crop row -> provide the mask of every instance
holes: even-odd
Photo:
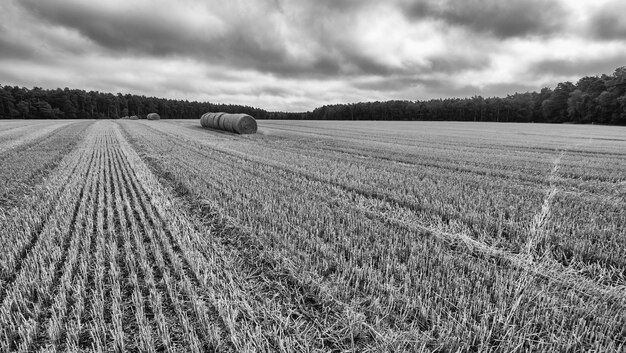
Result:
[[[100,122],[91,126],[83,140],[59,165],[53,174],[37,189],[49,194],[34,193],[15,209],[12,218],[2,218],[3,225],[0,236],[6,251],[1,254],[2,290],[0,294],[0,339],[2,351],[75,350],[89,349],[97,351],[203,351],[229,344],[211,306],[205,302],[207,295],[186,267],[174,239],[165,236],[164,221],[151,212],[151,205],[130,164],[110,123]]]

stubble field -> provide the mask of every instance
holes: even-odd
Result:
[[[419,122],[343,122],[259,121],[259,134],[242,136],[202,129],[197,120],[125,121],[4,121],[0,127],[0,351],[196,352],[313,351],[343,352],[574,351],[618,352],[626,350],[626,131],[625,127]]]

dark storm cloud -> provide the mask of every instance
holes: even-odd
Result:
[[[22,6],[38,18],[53,24],[73,29],[103,47],[114,51],[155,56],[193,56],[205,59],[223,59],[244,66],[253,61],[266,64],[258,68],[270,70],[272,66],[285,67],[286,54],[280,38],[272,38],[268,31],[272,28],[254,28],[254,24],[247,23],[236,31],[228,31],[220,36],[209,32],[212,26],[189,26],[185,19],[169,13],[157,11],[137,12],[124,8],[110,9],[84,2],[44,1],[21,1]],[[286,70],[294,69],[287,66]]]
[[[185,23],[186,19],[166,12],[152,12],[139,13],[122,8],[113,10],[84,2],[44,1],[27,0],[19,3],[36,17],[51,24],[72,29],[108,50],[134,55],[167,56],[183,56],[225,65],[253,69],[282,76],[294,77],[311,76],[327,76],[341,74],[387,74],[393,69],[361,53],[358,49],[333,40],[335,25],[324,20],[334,11],[345,11],[365,5],[359,1],[323,1],[315,8],[319,15],[308,19],[316,23],[311,26],[313,32],[317,29],[320,33],[307,33],[312,37],[325,38],[315,43],[317,47],[306,60],[292,56],[286,46],[287,40],[271,20],[261,18],[252,22],[246,19],[228,18],[225,26],[215,25],[216,29],[212,31],[211,25],[204,26],[195,24],[189,25]],[[272,2],[277,9],[281,8],[281,3]]]
[[[415,73],[416,66],[408,62],[401,65],[391,65],[354,43],[348,32],[354,24],[355,13],[371,5],[374,1],[343,0],[339,1],[327,0],[303,4],[301,12],[285,15],[284,4],[276,0],[261,2],[270,12],[279,13],[295,27],[301,26],[300,41],[291,45],[307,47],[305,59],[292,55],[288,47],[290,41],[278,27],[273,18],[263,18],[262,13],[253,20],[246,17],[221,18],[216,10],[217,19],[225,22],[204,25],[188,21],[183,15],[161,11],[132,11],[122,8],[113,9],[80,1],[45,1],[25,0],[19,3],[35,17],[52,25],[72,29],[107,50],[122,55],[173,57],[188,57],[214,64],[255,70],[281,77],[307,77],[316,78],[334,76],[409,74]],[[449,71],[451,61],[439,60],[429,70]]]
[[[427,18],[441,20],[450,25],[464,27],[476,32],[489,33],[500,38],[522,37],[532,35],[547,35],[560,31],[567,14],[565,8],[555,1],[535,0],[446,0],[442,1],[426,0],[409,1],[404,5],[407,17],[417,20]]]
[[[626,41],[626,16],[624,15],[626,12],[626,4],[622,1],[613,1],[605,4],[602,9],[595,13],[591,19],[591,32],[596,38],[606,40],[619,40]]]
[[[187,44],[188,38],[182,38],[173,31],[177,25],[166,19],[158,18],[150,18],[126,11],[112,12],[104,12],[86,4],[73,4],[61,2],[54,2],[24,1],[20,3],[36,17],[44,21],[76,30],[85,36],[105,47],[118,50],[140,50],[152,54],[163,54],[177,52]],[[181,39],[180,43],[175,41]]]

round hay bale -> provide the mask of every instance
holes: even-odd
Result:
[[[133,115],[128,119],[133,120],[138,120],[139,119],[138,116],[134,115]]]
[[[227,130],[225,124],[228,117],[226,114],[222,114],[216,119],[218,119],[217,124],[219,129],[232,132],[231,130]]]
[[[202,115],[200,119],[200,123],[202,127],[227,131],[242,134],[252,134],[257,132],[257,125],[256,121],[252,116],[245,114],[232,114],[220,112],[218,113],[210,113],[210,112]]]
[[[218,113],[210,117],[211,122],[210,127],[217,129],[224,130],[223,123],[223,117],[227,114],[225,113]]]
[[[160,120],[160,115],[156,113],[150,113],[147,115],[147,119],[150,120]]]

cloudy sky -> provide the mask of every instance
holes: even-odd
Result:
[[[251,105],[270,110],[301,111],[328,104],[375,100],[507,95],[516,92],[532,91],[586,75],[611,74],[615,68],[626,64],[626,1],[622,0],[213,0],[118,0],[96,1],[74,0],[0,0],[0,84],[50,88],[65,87],[193,100]]]

